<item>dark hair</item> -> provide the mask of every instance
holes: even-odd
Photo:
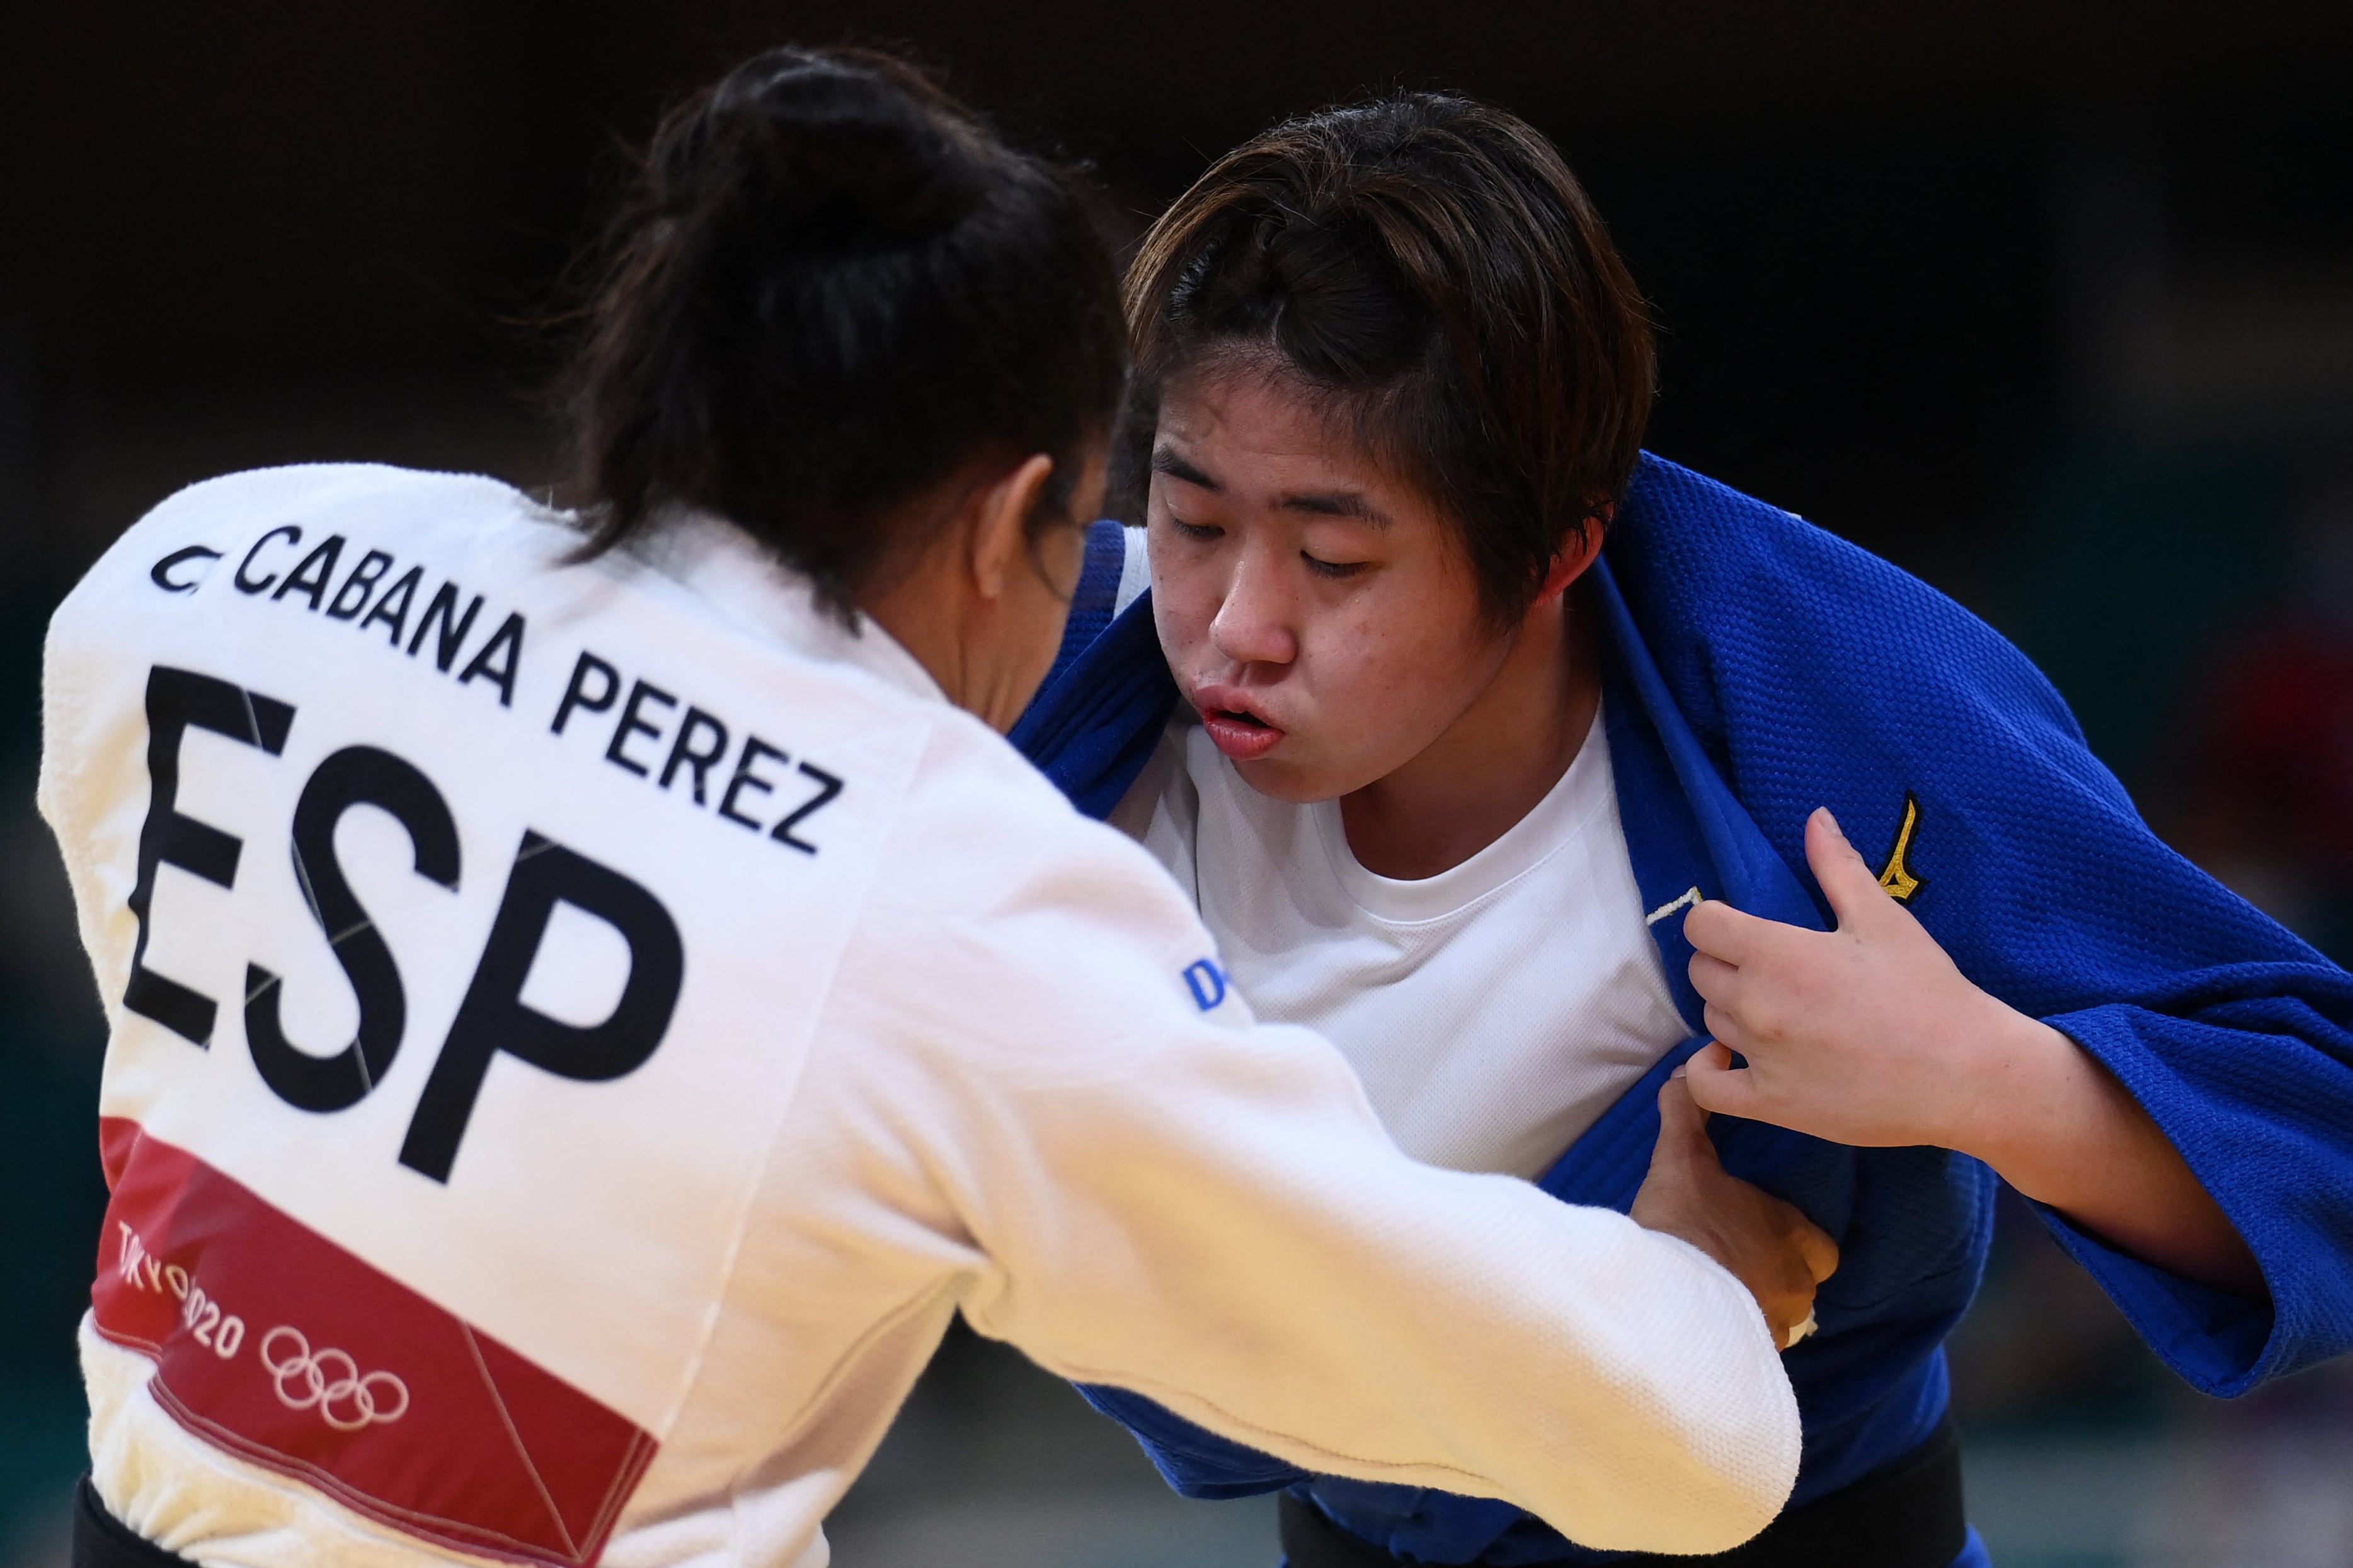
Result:
[[[1591,204],[1550,142],[1516,116],[1460,96],[1413,91],[1280,124],[1221,159],[1153,226],[1130,272],[1125,299],[1136,365],[1113,456],[1114,503],[1123,517],[1140,521],[1160,395],[1171,376],[1222,360],[1278,374],[1324,403],[1363,448],[1421,488],[1460,531],[1488,616],[1504,623],[1524,611],[1564,541],[1601,521],[1630,477],[1655,388],[1654,353],[1644,303]]]
[[[1110,426],[1125,364],[1116,268],[1089,195],[1074,173],[1011,149],[977,117],[906,63],[871,50],[783,48],[758,55],[666,115],[601,251],[584,337],[565,382],[592,556],[640,531],[663,507],[679,502],[719,513],[759,537],[841,614],[880,563],[915,541],[889,537],[882,515],[990,453],[1052,455],[1056,476],[1031,522],[1032,535],[1065,516],[1084,448]]]

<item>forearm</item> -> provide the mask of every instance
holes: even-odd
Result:
[[[2251,1249],[2173,1146],[2121,1082],[2085,1049],[2051,1026],[2005,1008],[1993,1039],[1987,1041],[1966,1106],[1968,1121],[1948,1142],[1985,1162],[2021,1194],[2053,1209],[2113,1247],[2181,1277],[2255,1300],[2268,1291]]]
[[[1012,1205],[994,1192],[974,1228],[1003,1270],[1003,1283],[965,1301],[976,1327],[1011,1340],[1055,1372],[1138,1392],[1185,1420],[1305,1470],[1501,1498],[1537,1513],[1576,1540],[1611,1548],[1714,1552],[1736,1544],[1770,1521],[1795,1476],[1799,1437],[1795,1405],[1766,1321],[1740,1282],[1688,1245],[1642,1230],[1620,1215],[1557,1204],[1522,1182],[1430,1169],[1407,1161],[1381,1131],[1335,1052],[1301,1034],[1268,1029],[1166,1053],[1148,1077],[1024,1114],[1021,1163],[1041,1181]]]
[[[1311,1471],[1502,1498],[1534,1511],[1576,1540],[1620,1549],[1714,1552],[1739,1543],[1773,1517],[1795,1472],[1799,1430],[1773,1344],[1746,1291],[1696,1253],[1599,1211],[1571,1209],[1524,1188],[1516,1205],[1449,1203],[1442,1225],[1375,1188],[1378,1230],[1335,1209],[1313,1231],[1257,1217],[1224,1224],[1150,1268],[1161,1300],[1134,1297],[1090,1316],[1082,1339],[1062,1325],[987,1321],[1057,1371],[1080,1355],[1090,1376],[1140,1390],[1190,1423]],[[1261,1188],[1256,1195],[1273,1207],[1286,1195]]]

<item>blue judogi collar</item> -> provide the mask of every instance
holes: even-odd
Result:
[[[1676,1003],[1696,1037],[1702,1011],[1688,982],[1680,910],[1692,889],[1770,918],[1820,929],[1826,913],[1800,872],[1804,816],[1827,803],[1860,845],[1881,825],[1932,893],[1915,908],[1971,978],[2084,1044],[2137,1095],[2253,1246],[2274,1289],[2273,1308],[2230,1298],[2121,1256],[2051,1214],[2044,1218],[2172,1366],[2206,1391],[2227,1394],[2353,1344],[2353,980],[2183,862],[2150,836],[2040,674],[1982,624],[1915,581],[1799,520],[1646,456],[1591,579],[1602,623],[1604,700],[1621,824]],[[1941,1343],[1973,1294],[1990,1237],[1994,1177],[1974,1160],[1936,1148],[1853,1150],[1768,1126],[1718,1117],[1710,1129],[1728,1170],[1795,1204],[1841,1243],[1841,1266],[1817,1298],[1820,1332],[1787,1355],[1806,1434],[1797,1503],[1834,1491],[1918,1446],[1947,1399]],[[1580,1555],[1539,1521],[1498,1502],[1314,1476],[1197,1428],[1124,1390],[1086,1389],[1092,1402],[1132,1428],[1177,1490],[1211,1498],[1298,1487],[1347,1529],[1413,1562],[1509,1565]],[[1089,815],[1106,816],[1148,761],[1176,700],[1145,599],[1114,619],[1101,569],[1075,610],[1066,658],[1012,738]],[[1563,1201],[1629,1208],[1655,1142],[1657,1089],[1697,1038],[1671,1052],[1567,1150],[1537,1184]],[[1115,527],[1099,524],[1090,557],[1113,562],[1123,552]]]

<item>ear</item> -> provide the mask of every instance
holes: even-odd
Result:
[[[1039,452],[983,487],[966,503],[972,510],[970,568],[974,584],[982,597],[992,602],[1003,596],[1015,572],[1031,571],[1028,523],[1055,468],[1052,457]]]
[[[1542,600],[1563,593],[1589,568],[1603,546],[1607,525],[1614,514],[1614,503],[1605,503],[1586,519],[1581,534],[1564,541],[1562,549],[1554,555],[1537,598]]]

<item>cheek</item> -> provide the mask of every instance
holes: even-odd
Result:
[[[1219,589],[1212,573],[1181,560],[1179,551],[1162,548],[1158,531],[1147,535],[1155,623],[1165,655],[1174,668],[1188,668],[1208,647],[1208,632],[1219,607]]]
[[[1303,658],[1314,695],[1315,750],[1349,780],[1345,788],[1359,787],[1412,759],[1448,730],[1493,678],[1500,655],[1491,640],[1477,635],[1474,607],[1426,593],[1365,605],[1322,626]]]
[[[1310,654],[1317,686],[1329,700],[1345,703],[1339,712],[1349,728],[1387,736],[1428,730],[1423,744],[1457,716],[1471,694],[1482,685],[1482,650],[1456,626],[1433,626],[1403,616],[1357,618],[1330,628],[1330,637]]]

